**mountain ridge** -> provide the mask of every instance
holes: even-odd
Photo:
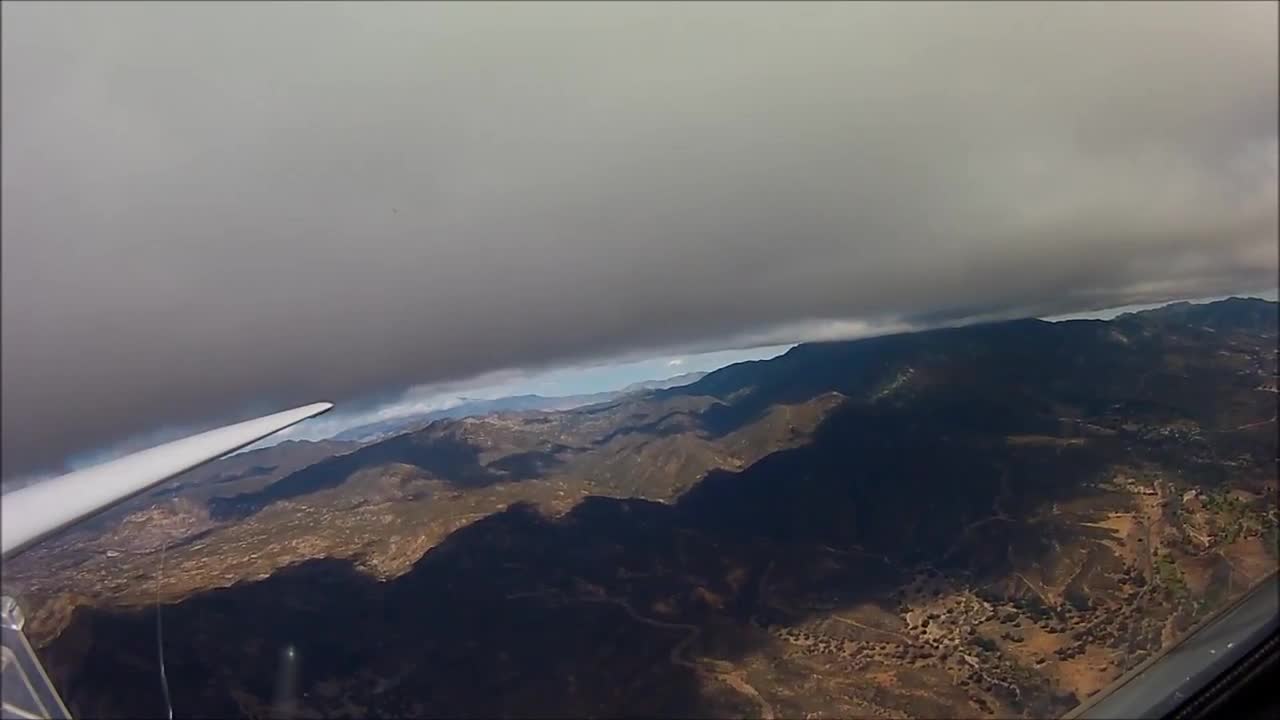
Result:
[[[625,395],[648,390],[666,388],[698,380],[707,373],[694,372],[660,379],[632,383],[618,390],[560,396],[545,396],[537,394],[522,394],[490,399],[459,398],[462,402],[456,406],[359,425],[336,434],[333,440],[367,442],[384,439],[393,435],[417,429],[437,420],[482,416],[502,412],[566,410],[614,400]]]
[[[5,575],[35,586],[28,624],[55,676],[81,715],[152,713],[155,698],[112,691],[150,686],[155,565],[148,551],[100,560],[104,548],[169,546],[161,596],[168,626],[186,629],[168,647],[176,696],[223,714],[268,713],[278,646],[293,642],[304,660],[299,702],[308,713],[552,715],[770,716],[902,714],[1042,717],[1062,713],[1153,653],[1276,567],[1276,332],[1269,320],[1276,303],[1215,306],[1205,314],[1052,322],[1026,320],[798,347],[775,359],[728,365],[685,387],[643,392],[584,408],[446,420],[303,467],[270,484],[200,502],[181,496],[129,521],[131,530],[39,550]]]

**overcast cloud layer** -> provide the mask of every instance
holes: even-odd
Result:
[[[69,455],[161,426],[214,422],[320,399],[342,400],[509,368],[529,368],[619,354],[786,339],[834,320],[857,326],[943,322],[974,315],[1050,314],[1111,305],[1275,287],[1277,267],[1277,4],[784,4],[529,5],[178,3],[5,4],[3,21],[3,475],[52,468]]]

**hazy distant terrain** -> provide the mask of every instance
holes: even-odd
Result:
[[[167,668],[176,713],[268,715],[282,647],[297,647],[299,715],[351,715],[892,717],[978,715],[1043,717],[1067,711],[1277,568],[1277,304],[1235,299],[1206,305],[1178,305],[1103,321],[1019,321],[798,347],[775,359],[731,365],[683,386],[634,392],[571,410],[508,407],[482,417],[445,418],[377,442],[285,447],[235,456],[236,464],[184,480],[90,527],[42,545],[6,565],[5,584],[27,604],[30,631],[75,713],[126,717],[159,712],[152,603],[158,590],[164,606]],[[157,578],[160,545],[167,544],[164,577]]]
[[[364,442],[381,439],[413,429],[421,428],[435,420],[482,416],[502,412],[530,410],[566,410],[616,399],[624,395],[646,390],[663,389],[692,383],[704,376],[705,372],[692,372],[660,380],[633,383],[619,390],[564,396],[546,396],[530,394],[503,397],[492,399],[466,400],[453,407],[395,418],[354,427],[337,434],[334,439],[342,441],[359,441]]]

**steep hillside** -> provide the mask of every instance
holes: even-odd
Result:
[[[1019,321],[795,348],[777,359],[729,366],[690,384],[575,410],[438,421],[418,431],[311,464],[268,484],[213,498],[182,494],[95,538],[40,548],[5,570],[30,607],[32,633],[75,709],[86,715],[156,713],[153,599],[164,602],[168,668],[177,713],[268,715],[283,647],[300,657],[297,704],[303,714],[799,716],[1045,716],[1065,712],[1276,568],[1276,303],[1236,300],[1100,321]],[[163,578],[157,562],[161,544],[168,545]]]

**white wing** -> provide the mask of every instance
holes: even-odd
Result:
[[[104,510],[174,476],[246,446],[308,418],[324,413],[333,407],[332,403],[320,402],[227,426],[181,439],[17,490],[0,497],[0,557],[8,558],[48,535]]]

